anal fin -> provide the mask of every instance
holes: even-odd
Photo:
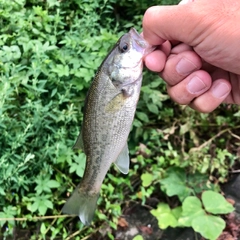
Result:
[[[124,174],[127,174],[129,171],[130,160],[129,157],[129,152],[127,144],[127,142],[124,147],[120,153],[116,161],[115,162],[116,167]]]

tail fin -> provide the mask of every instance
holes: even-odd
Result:
[[[62,212],[67,214],[71,214],[78,215],[81,221],[84,225],[90,225],[91,222],[93,218],[96,207],[97,202],[99,195],[99,193],[93,194],[89,194],[81,191],[81,190],[78,186],[74,191],[72,195],[65,204],[62,209]]]

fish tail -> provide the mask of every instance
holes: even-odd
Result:
[[[90,225],[91,222],[93,218],[97,203],[98,197],[99,197],[99,193],[95,193],[91,194],[85,192],[79,188],[77,187],[70,198],[67,201],[63,207],[62,210],[63,213],[68,214],[78,215],[81,221],[84,225]]]

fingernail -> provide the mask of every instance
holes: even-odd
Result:
[[[230,89],[228,84],[221,82],[217,82],[219,83],[215,83],[212,88],[212,93],[214,97],[218,98],[222,98],[226,97],[229,93],[231,89]]]
[[[185,58],[182,58],[178,63],[176,66],[176,71],[181,75],[185,75],[183,76],[187,75],[197,69],[197,66],[192,62]]]
[[[192,94],[195,94],[200,92],[205,89],[206,89],[207,86],[206,85],[199,77],[195,76],[189,81],[188,85],[187,83],[187,87],[188,91]]]

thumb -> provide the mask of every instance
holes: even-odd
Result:
[[[201,20],[201,15],[197,14],[193,5],[194,3],[190,2],[190,3],[171,6],[155,6],[148,9],[145,13],[143,19],[143,36],[150,44],[154,45],[158,45],[162,44],[165,40],[174,40],[178,41],[183,42],[193,47],[195,38],[202,30],[200,29],[198,25]]]

